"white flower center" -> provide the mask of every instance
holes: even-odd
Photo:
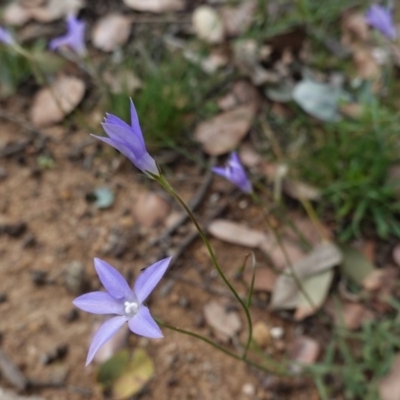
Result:
[[[124,304],[125,310],[125,314],[130,317],[134,316],[138,311],[139,307],[139,303],[132,301],[134,302],[125,301]]]

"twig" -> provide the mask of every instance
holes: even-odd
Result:
[[[18,153],[24,150],[27,146],[31,144],[32,140],[28,140],[26,141],[20,142],[8,145],[7,144],[4,148],[0,149],[0,158],[7,157]]]
[[[213,175],[211,168],[209,169],[201,186],[199,189],[189,202],[188,205],[192,213],[201,203],[212,181]],[[182,225],[186,222],[189,217],[186,213],[182,213],[175,223],[166,228],[159,236],[149,242],[152,247],[156,244],[164,241],[172,234]],[[216,159],[217,158],[213,157],[210,162],[210,167],[215,166]],[[185,240],[188,240],[188,244],[184,247],[187,247],[194,239],[197,235],[197,234],[189,241],[190,236]]]
[[[28,121],[13,114],[5,110],[0,108],[0,118],[2,118],[14,123],[18,125],[25,130],[33,135],[33,137],[37,138],[45,138],[46,136],[37,128],[29,122]]]

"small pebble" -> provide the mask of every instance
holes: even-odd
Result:
[[[272,327],[270,330],[270,334],[272,338],[277,339],[281,339],[283,337],[284,333],[284,329],[281,327]]]
[[[0,304],[5,302],[7,301],[7,297],[5,293],[0,293]]]
[[[181,307],[186,309],[190,307],[190,300],[187,298],[182,296],[181,298],[180,296],[178,303]]]
[[[256,391],[256,389],[254,385],[250,383],[247,383],[242,386],[242,393],[247,396],[251,397],[255,395]]]
[[[55,361],[64,358],[68,351],[68,345],[60,345],[55,348],[44,354],[40,357],[40,361],[43,365],[47,365]]]
[[[84,266],[80,261],[72,261],[65,266],[64,275],[64,286],[71,292],[75,294],[80,294],[84,291],[86,284],[86,276]]]
[[[73,308],[69,311],[69,312],[62,316],[63,320],[65,320],[65,322],[70,323],[76,321],[79,317],[79,313],[77,309]]]

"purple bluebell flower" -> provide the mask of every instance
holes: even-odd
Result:
[[[368,24],[379,31],[390,40],[394,40],[397,36],[396,27],[393,21],[393,15],[389,9],[381,5],[373,4],[368,10],[366,14],[366,20]]]
[[[67,33],[50,41],[49,48],[53,51],[57,49],[62,46],[68,46],[76,53],[80,56],[86,56],[85,33],[85,29],[86,25],[85,22],[79,20],[73,15],[69,15],[67,18]]]
[[[80,296],[73,301],[73,304],[84,311],[96,314],[114,314],[116,315],[103,323],[94,336],[91,343],[87,357],[86,366],[92,361],[96,352],[127,322],[130,330],[134,333],[150,338],[162,338],[163,335],[158,325],[152,317],[149,310],[143,303],[158,283],[168,268],[171,258],[170,257],[157,262],[144,270],[138,277],[132,290],[122,275],[114,268],[104,261],[97,258],[94,259],[94,265],[100,280],[108,292],[97,291]]]
[[[158,176],[160,175],[158,168],[154,159],[147,152],[138,118],[133,102],[131,101],[131,126],[130,126],[119,118],[111,114],[107,114],[104,123],[102,123],[103,128],[109,137],[107,137],[92,135],[96,138],[112,146],[123,154],[139,169],[145,173],[149,173]]]
[[[14,44],[15,42],[10,32],[6,29],[0,26],[0,43],[2,43],[9,46]]]
[[[226,167],[216,167],[212,168],[213,172],[227,179],[240,188],[243,192],[247,193],[251,193],[253,190],[251,182],[249,180],[236,152],[232,152],[225,166]]]

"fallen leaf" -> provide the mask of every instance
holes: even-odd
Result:
[[[321,199],[321,191],[318,189],[306,183],[288,178],[283,179],[283,189],[287,195],[297,200],[311,200],[313,201]]]
[[[334,273],[333,269],[330,269],[314,275],[310,276],[303,280],[303,290],[308,294],[307,298],[301,291],[299,294],[300,298],[297,300],[296,309],[294,316],[294,320],[302,320],[309,316],[314,314],[324,303],[326,299],[333,279]],[[308,301],[311,300],[312,304]]]
[[[364,322],[374,319],[374,314],[369,310],[364,305],[360,303],[349,302],[339,303],[332,300],[334,299],[330,299],[327,303],[325,309],[328,314],[334,319],[335,325],[340,327],[344,327],[349,330],[356,330],[360,328]]]
[[[400,400],[400,352],[394,358],[390,371],[387,376],[380,380],[378,385],[380,397],[381,400]]]
[[[210,155],[221,155],[229,152],[235,149],[241,141],[246,135],[249,130],[256,111],[254,105],[244,105],[220,114],[208,121],[203,122],[198,125],[195,130],[195,139],[203,145],[202,147],[205,152]]]
[[[353,54],[353,59],[357,73],[358,77],[365,79],[377,79],[380,75],[380,67],[377,62],[370,50],[366,48],[357,48]]]
[[[354,43],[361,42],[367,42],[370,35],[370,31],[364,14],[354,9],[349,9],[342,13],[341,23],[342,33],[342,43],[347,46],[351,47]]]
[[[272,292],[276,283],[277,275],[272,269],[268,268],[256,268],[255,271],[254,287],[253,288],[254,291],[259,291]],[[249,270],[246,270],[243,275],[244,281],[250,286],[252,279],[252,275],[253,271]]]
[[[323,242],[315,247],[310,253],[299,261],[293,264],[293,268],[304,289],[313,300],[316,309],[311,310],[311,306],[303,296],[297,284],[290,274],[290,270],[287,266],[285,270],[285,274],[281,274],[278,278],[272,294],[271,305],[272,309],[289,309],[299,307],[297,318],[301,318],[305,315],[310,315],[311,311],[314,312],[321,306],[328,292],[329,287],[333,274],[327,272],[342,261],[342,254],[338,247],[333,243],[329,242]],[[305,302],[306,300],[309,307],[306,309]]]
[[[257,9],[257,2],[253,0],[248,0],[242,2],[239,6],[235,7],[226,6],[221,9],[221,14],[224,26],[225,31],[227,35],[232,37],[237,36],[247,31],[252,24],[254,15]]]
[[[113,398],[116,400],[120,400],[129,399],[136,394],[143,390],[143,388],[150,380],[154,373],[154,363],[147,353],[144,349],[139,348],[133,352],[131,360],[122,374],[112,385]]]
[[[127,69],[123,69],[118,71],[118,73],[113,73],[109,71],[106,71],[103,76],[105,82],[109,85],[111,92],[117,94],[126,93],[133,94],[142,87],[142,81],[137,77],[133,71]]]
[[[265,91],[268,98],[273,101],[280,102],[284,103],[292,101],[293,97],[293,92],[295,85],[294,81],[291,79],[283,79],[283,80],[274,85],[268,85]]]
[[[111,52],[116,48],[126,43],[129,37],[131,30],[131,22],[129,18],[121,14],[113,13],[105,16],[98,20],[95,25],[92,32],[92,42],[95,47],[106,52]]]
[[[210,234],[219,239],[231,243],[236,244],[247,247],[254,248],[258,247],[266,240],[266,236],[263,232],[252,229],[245,226],[245,225],[222,219],[218,219],[211,222],[208,226],[208,230]]]
[[[338,105],[340,98],[345,95],[343,91],[330,85],[309,80],[303,80],[296,85],[293,91],[293,100],[306,112],[314,117],[323,121],[332,122],[340,120],[340,115],[338,111]]]
[[[320,346],[318,342],[312,338],[307,336],[299,336],[294,338],[293,342],[290,344],[289,353],[289,358],[294,361],[301,364],[308,365],[313,364],[317,359],[320,353]]]
[[[374,271],[375,267],[361,252],[351,247],[347,246],[342,246],[341,249],[343,256],[343,260],[340,266],[340,270],[342,274],[351,279],[355,282],[361,286],[363,283],[365,278],[369,275]]]
[[[112,389],[113,395],[113,399],[120,400],[131,398],[135,394],[141,391],[145,385],[149,382],[154,373],[154,364],[152,360],[148,355],[144,349],[139,348],[133,352],[132,357],[127,350],[120,351],[100,366],[97,375],[97,380],[104,389]]]
[[[52,82],[51,87],[42,88],[35,94],[30,111],[30,119],[35,126],[43,127],[62,121],[66,115],[73,111],[82,99],[85,91],[85,84],[82,80],[72,76],[60,75]]]
[[[214,301],[210,301],[205,305],[203,310],[206,322],[213,330],[215,334],[221,341],[225,342],[234,337],[238,333],[242,326],[241,321],[237,312],[229,309],[226,305],[220,302]]]
[[[70,14],[77,15],[79,11],[84,5],[83,0],[47,0],[44,4],[38,7],[34,7],[29,9],[30,14],[31,18],[44,23],[50,22],[58,19],[63,18]]]
[[[195,9],[192,18],[193,27],[196,34],[199,38],[209,43],[214,44],[221,43],[224,39],[225,34],[224,31],[224,26],[221,18],[215,9],[207,5],[203,5]]]
[[[259,153],[257,153],[253,146],[249,144],[245,143],[240,147],[239,152],[239,157],[243,165],[249,168],[254,168],[261,164],[263,160]]]
[[[185,0],[123,0],[125,5],[134,10],[139,11],[158,13],[173,11],[180,11],[185,9],[186,4]]]
[[[146,191],[142,191],[139,195],[134,205],[133,213],[138,223],[143,227],[147,228],[151,228],[163,222],[169,213],[170,207],[169,203],[162,198],[156,194],[151,192]]]
[[[386,289],[390,289],[396,281],[398,277],[399,273],[398,269],[394,268],[387,267],[379,269],[375,269],[368,274],[363,280],[363,286],[366,290],[371,291],[377,291],[384,288]]]

